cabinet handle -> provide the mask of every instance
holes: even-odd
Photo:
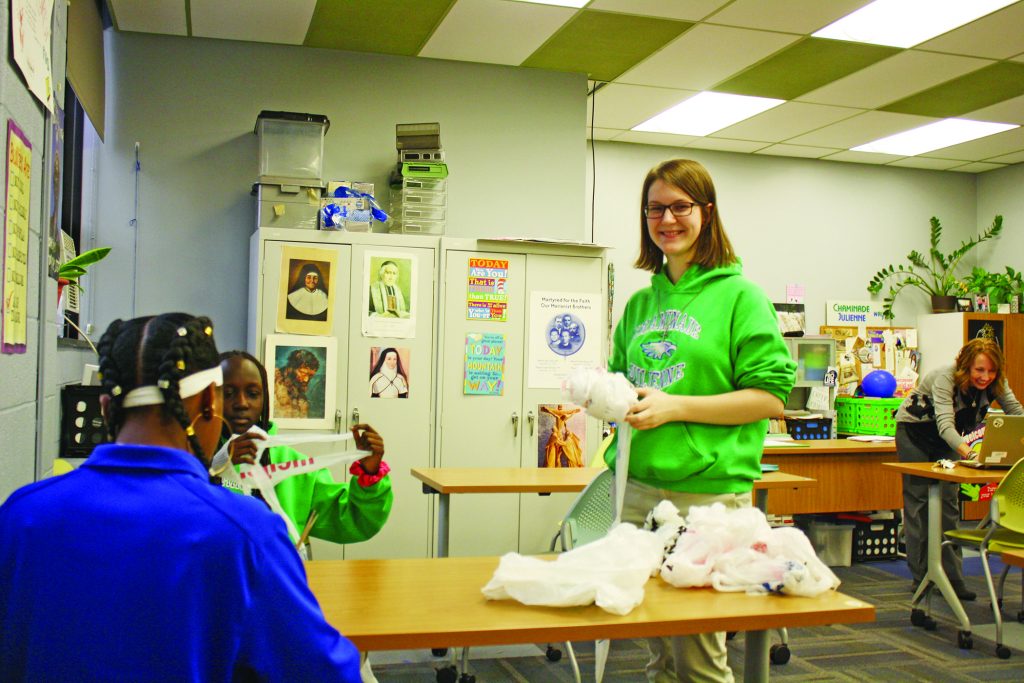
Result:
[[[513,435],[514,437],[518,435],[518,429],[519,417],[517,412],[513,412],[511,418],[513,429]]]
[[[357,408],[353,408],[351,417],[353,426],[360,423],[360,418],[359,409]]]
[[[532,437],[534,433],[534,428],[535,416],[532,410],[528,412],[527,416],[527,420],[529,427],[529,433]]]

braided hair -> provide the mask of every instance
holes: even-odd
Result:
[[[179,383],[182,378],[199,371],[215,367],[220,363],[212,332],[212,324],[208,317],[196,317],[181,312],[111,322],[97,346],[100,362],[99,369],[104,393],[110,396],[107,414],[109,438],[114,440],[125,419],[124,398],[133,388],[156,385],[165,399],[161,407],[166,416],[176,421],[186,431],[193,453],[203,461],[205,456],[197,436],[190,429],[191,422],[185,409],[179,391]]]

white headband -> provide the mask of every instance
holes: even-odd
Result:
[[[223,386],[223,373],[222,368],[218,365],[211,368],[197,372],[182,378],[179,382],[179,396],[183,399],[196,395],[212,383],[218,386]],[[125,395],[122,405],[126,408],[164,404],[164,397],[162,391],[155,385],[147,385],[133,389]]]

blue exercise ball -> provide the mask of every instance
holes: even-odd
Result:
[[[885,370],[874,370],[864,377],[861,384],[864,395],[868,397],[879,398],[891,398],[896,390],[897,384],[895,377],[889,372]]]

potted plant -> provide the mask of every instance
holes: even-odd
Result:
[[[926,255],[914,250],[907,255],[909,264],[896,267],[890,264],[875,274],[867,288],[871,294],[878,294],[885,284],[889,283],[889,290],[884,299],[883,316],[889,319],[893,318],[892,308],[896,296],[907,286],[916,288],[931,296],[933,312],[951,312],[956,310],[956,294],[961,286],[955,272],[963,257],[977,245],[996,237],[1001,233],[1003,216],[996,215],[991,226],[968,241],[962,242],[960,247],[945,255],[939,248],[942,232],[941,223],[937,217],[930,218],[930,248]]]
[[[1020,311],[1020,299],[1021,293],[1024,288],[1024,274],[1006,265],[1004,273],[992,273],[989,289],[990,300],[994,303],[1009,303],[1011,312],[1016,313]]]
[[[60,266],[58,270],[58,302],[65,287],[70,284],[80,287],[78,283],[79,278],[86,273],[89,266],[103,259],[110,251],[112,247],[99,247],[87,251],[78,256],[71,259]]]

